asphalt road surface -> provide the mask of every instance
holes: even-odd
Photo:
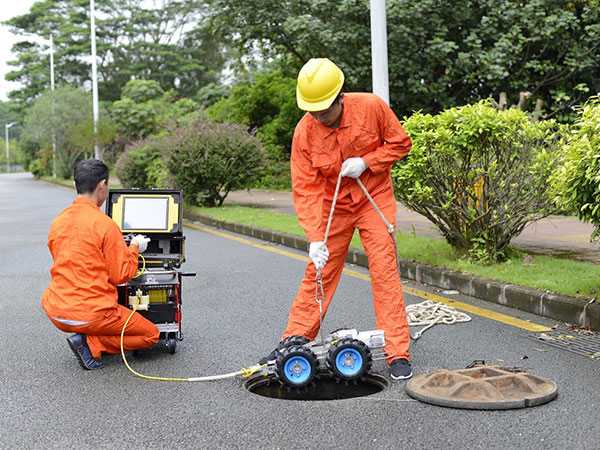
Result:
[[[267,398],[248,392],[241,377],[206,383],[180,383],[142,380],[129,372],[118,355],[105,356],[103,370],[83,371],[66,343],[65,336],[50,323],[40,306],[40,297],[48,283],[51,258],[45,243],[50,222],[75,196],[73,191],[34,180],[23,174],[0,175],[0,288],[2,293],[0,304],[0,449],[68,449],[124,448],[223,449],[306,449],[329,448],[365,449],[512,448],[584,449],[600,447],[600,363],[529,339],[530,331],[476,314],[467,324],[436,326],[412,344],[411,352],[416,376],[440,368],[459,369],[478,359],[505,366],[520,366],[559,384],[558,399],[537,407],[503,411],[484,411],[444,408],[415,401],[405,393],[405,382],[394,381],[385,390],[369,396],[334,401],[301,401]],[[306,254],[270,245],[265,248],[241,236],[215,234],[215,230],[186,227],[186,270],[197,272],[197,277],[183,279],[183,328],[185,337],[172,356],[160,345],[128,359],[136,371],[149,375],[184,378],[233,372],[253,363],[273,348],[285,326],[288,312],[306,263],[294,257]],[[369,331],[375,327],[369,282],[357,276],[344,275],[324,324],[326,331],[345,326]],[[460,296],[456,300],[549,327],[555,322]],[[386,364],[375,361],[372,372],[388,377]],[[423,301],[419,296],[406,295],[407,304]],[[432,289],[405,283],[416,293]],[[364,276],[366,269],[351,267]]]

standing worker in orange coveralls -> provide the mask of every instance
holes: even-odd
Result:
[[[71,205],[57,216],[51,224],[48,240],[48,245],[54,261],[51,271],[51,283],[42,295],[42,306],[53,324],[62,331],[77,333],[67,338],[68,343],[84,369],[98,369],[104,366],[100,359],[102,353],[119,353],[121,331],[131,311],[117,302],[117,285],[130,280],[136,273],[138,266],[138,254],[146,250],[149,238],[139,235],[134,236],[130,246],[126,245],[118,225],[99,209],[107,198],[109,173],[106,165],[99,160],[89,159],[79,163],[74,172],[74,184],[78,195]],[[158,342],[159,332],[156,326],[136,312],[129,322],[124,334],[123,345],[125,351],[148,348]]]
[[[322,306],[325,313],[339,281],[354,231],[357,227],[369,261],[377,329],[385,330],[391,377],[395,379],[409,379],[412,375],[409,352],[410,338],[394,242],[381,218],[355,180],[360,179],[389,223],[395,224],[397,209],[390,177],[392,163],[407,155],[412,144],[394,113],[382,99],[373,94],[363,93],[342,93],[344,74],[335,64],[326,58],[309,60],[301,70],[298,77],[296,95],[299,108],[308,112],[297,125],[293,138],[291,160],[292,187],[296,212],[310,244],[309,255],[312,261],[307,268],[298,293],[292,305],[287,327],[281,339],[294,335],[301,335],[314,341],[319,329],[319,306],[315,299],[316,268],[321,269],[326,300]],[[329,234],[325,247],[323,241],[337,181],[341,170],[342,179]],[[261,364],[276,358],[275,349],[271,354],[260,360]]]

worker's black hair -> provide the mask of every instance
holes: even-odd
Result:
[[[93,193],[99,183],[104,179],[108,184],[109,172],[108,168],[101,160],[91,159],[87,159],[78,163],[74,171],[74,178],[76,189],[78,194],[89,194]]]

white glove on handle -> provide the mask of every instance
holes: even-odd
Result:
[[[142,253],[146,251],[148,243],[149,243],[151,239],[142,235],[138,234],[139,235],[134,235],[131,241],[131,245],[136,244],[138,247],[138,253]]]
[[[318,270],[320,270],[324,268],[328,259],[329,252],[326,246],[323,241],[319,241],[310,243],[309,250],[309,256],[312,261]]]
[[[366,169],[367,165],[363,159],[359,157],[352,157],[354,158],[349,158],[343,162],[341,169],[341,176],[344,177],[358,178]]]

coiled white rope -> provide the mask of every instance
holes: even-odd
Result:
[[[456,309],[456,308],[429,300],[419,303],[406,306],[407,317],[409,326],[426,326],[410,337],[414,340],[418,339],[427,330],[437,324],[449,324],[462,323],[471,321],[471,317],[467,314]]]

